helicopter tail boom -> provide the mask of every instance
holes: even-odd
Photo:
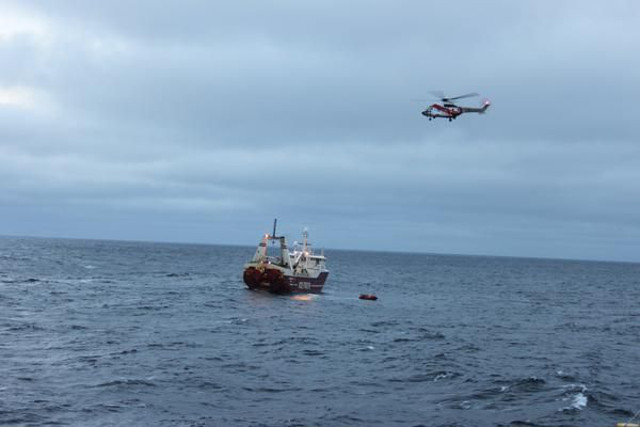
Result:
[[[470,107],[462,107],[462,112],[466,113],[470,113],[472,112],[482,114],[484,114],[491,104],[491,103],[488,99],[484,101],[482,106],[478,108]]]

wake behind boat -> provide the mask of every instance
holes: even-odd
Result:
[[[319,254],[314,254],[308,241],[308,232],[303,230],[303,241],[301,245],[295,244],[293,251],[289,251],[285,237],[276,235],[276,220],[274,224],[273,235],[265,234],[259,244],[252,260],[244,265],[243,282],[251,289],[263,289],[275,293],[321,293],[329,272],[326,268],[326,258],[323,253]],[[279,255],[269,257],[268,250],[268,242],[279,242]]]

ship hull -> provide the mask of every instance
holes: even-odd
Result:
[[[328,272],[322,272],[316,277],[301,276],[286,274],[282,271],[276,268],[258,268],[251,266],[244,269],[243,280],[249,289],[260,289],[279,294],[304,293],[321,293],[326,280],[328,276]]]

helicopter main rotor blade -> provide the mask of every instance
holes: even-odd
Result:
[[[462,95],[455,97],[447,98],[450,100],[455,100],[460,99],[477,96],[480,94],[474,92],[472,93],[470,93]]]

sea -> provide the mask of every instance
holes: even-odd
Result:
[[[323,295],[279,296],[247,289],[242,281],[243,264],[253,256],[254,247],[85,240],[0,237],[0,425],[35,426],[612,426],[632,419],[640,407],[640,264],[546,259],[326,250],[330,272]],[[361,293],[376,293],[378,301],[359,300]]]

